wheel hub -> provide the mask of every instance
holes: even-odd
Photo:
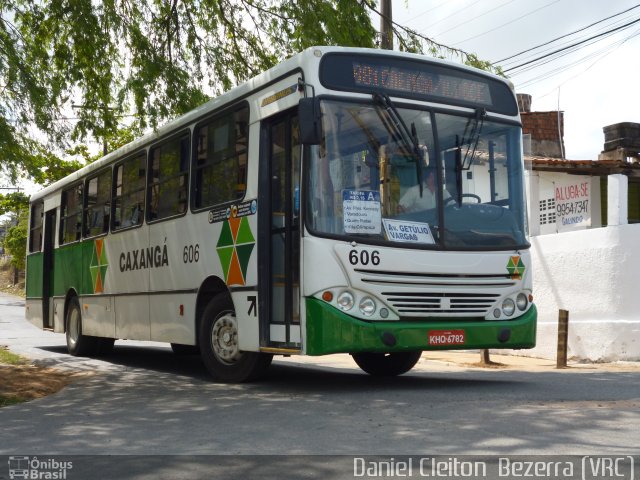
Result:
[[[234,363],[240,358],[241,354],[239,350],[238,343],[237,323],[234,314],[229,312],[222,315],[216,319],[211,332],[211,343],[213,351],[218,359],[226,363]]]

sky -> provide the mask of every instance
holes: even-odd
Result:
[[[532,111],[564,111],[566,158],[577,160],[596,160],[604,145],[603,127],[620,122],[640,122],[640,22],[610,35],[602,35],[602,40],[586,42],[564,56],[543,65],[532,64],[527,72],[525,66],[506,73],[518,92],[532,95]],[[411,28],[440,43],[477,54],[479,58],[493,63],[582,28],[635,6],[640,5],[640,1],[624,0],[393,0],[393,19],[397,23]],[[512,60],[496,63],[506,68],[512,67],[640,18],[640,7]],[[379,20],[374,20],[374,26],[379,29]]]

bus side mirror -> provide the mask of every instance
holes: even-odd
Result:
[[[298,111],[299,123],[300,142],[305,145],[317,145],[321,143],[321,124],[320,101],[316,97],[300,99]]]

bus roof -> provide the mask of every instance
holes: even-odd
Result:
[[[89,174],[142,149],[171,133],[183,129],[212,112],[247,96],[286,74],[314,63],[318,64],[324,54],[336,52],[386,56],[425,61],[472,72],[492,78],[501,80],[513,90],[513,84],[506,79],[476,68],[424,55],[411,53],[376,49],[349,47],[321,46],[316,46],[308,48],[222,94],[208,101],[189,112],[175,119],[108,154],[62,179],[31,195],[31,202],[40,200],[57,191],[82,179]]]

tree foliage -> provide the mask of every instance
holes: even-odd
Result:
[[[11,257],[11,263],[19,270],[24,270],[26,261],[27,229],[28,231],[28,210],[24,210],[19,216],[17,225],[13,226],[7,230],[7,233],[4,239],[3,244],[6,251]]]
[[[117,130],[123,118],[132,118],[137,127],[155,126],[166,119],[190,110],[208,99],[207,94],[216,94],[272,66],[282,59],[312,44],[372,46],[375,33],[367,17],[365,4],[350,0],[301,0],[297,2],[264,0],[153,0],[142,2],[130,0],[105,0],[101,2],[50,0],[0,0],[0,132],[0,156],[3,170],[14,177],[21,172],[36,176],[43,167],[50,169],[56,163],[26,131],[45,134],[48,145],[67,146],[66,140],[81,141],[91,136],[101,139]]]
[[[0,217],[8,215],[5,221],[6,233],[4,239],[0,239],[7,253],[12,256],[11,263],[20,270],[24,269],[25,264],[29,205],[29,197],[22,192],[13,192],[4,195],[0,194]]]
[[[0,194],[0,216],[8,214],[18,216],[23,211],[29,210],[29,197],[22,192],[13,192],[4,195]]]
[[[61,150],[92,137],[101,140],[112,136],[124,124],[132,124],[134,129],[143,129],[190,110],[215,95],[261,72],[287,57],[312,45],[331,45],[376,47],[376,33],[369,14],[376,9],[377,0],[145,0],[111,0],[93,1],[71,0],[0,0],[0,171],[14,178],[19,174],[31,176],[39,183],[46,183],[66,169],[78,168],[79,164],[67,165],[49,152],[53,146]],[[410,30],[395,26],[401,50],[443,52],[447,48]]]

